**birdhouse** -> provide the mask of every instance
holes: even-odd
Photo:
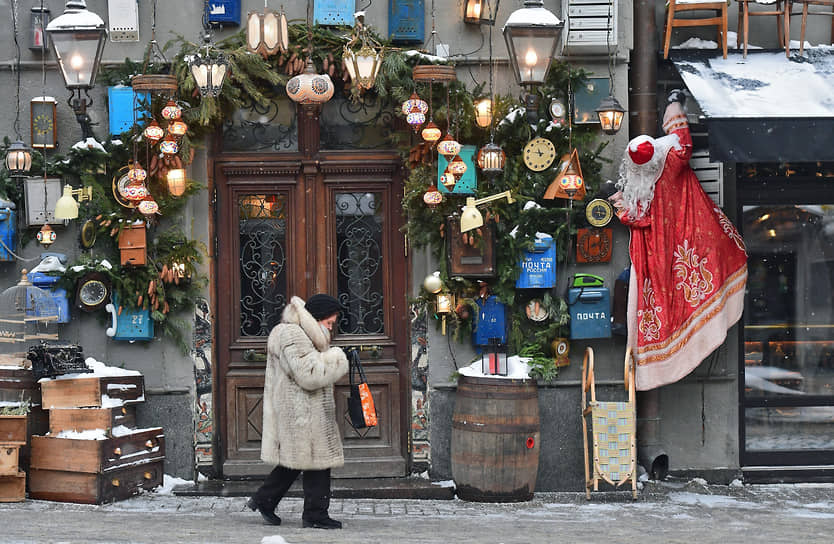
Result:
[[[390,0],[389,7],[389,37],[392,43],[415,43],[419,44],[424,42],[425,12],[425,4],[424,0]]]
[[[561,159],[559,171],[556,177],[547,188],[543,198],[551,200],[557,198],[579,200],[583,200],[586,194],[585,186],[578,154],[577,150],[573,149],[571,153],[563,155]]]
[[[506,318],[506,305],[498,301],[496,295],[490,295],[485,298],[479,298],[475,300],[479,308],[477,326],[474,335],[474,344],[478,346],[488,346],[494,341],[505,345],[507,341]]]
[[[137,123],[143,123],[146,118],[150,117],[147,107],[150,103],[150,94],[146,92],[136,93],[131,86],[110,86],[108,90],[108,105],[109,131],[111,135],[116,136],[128,131]]]
[[[121,257],[120,261],[121,265],[135,265],[133,266],[145,265],[147,261],[147,233],[145,223],[141,222],[125,226],[119,234],[118,243]]]

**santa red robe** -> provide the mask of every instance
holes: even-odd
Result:
[[[664,120],[664,129],[669,135],[655,140],[647,137],[633,140],[625,153],[619,186],[626,198],[618,202],[620,220],[631,228],[630,248],[631,268],[628,303],[628,342],[635,356],[637,390],[648,390],[680,380],[725,341],[727,330],[742,316],[747,272],[745,246],[737,230],[714,202],[706,195],[689,164],[692,151],[692,142],[688,126],[679,104],[671,103]]]

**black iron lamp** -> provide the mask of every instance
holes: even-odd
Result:
[[[87,10],[86,0],[67,0],[64,13],[50,22],[46,29],[52,43],[66,87],[71,91],[68,103],[73,110],[81,127],[83,139],[92,137],[91,121],[86,110],[93,103],[88,93],[95,84],[95,79],[99,68],[107,33],[104,22],[98,15]]]
[[[543,83],[555,53],[564,24],[556,15],[544,8],[542,0],[524,0],[524,7],[511,13],[503,29],[504,36],[513,73],[518,84],[528,89],[524,100],[528,115],[530,122],[537,122],[538,93],[531,92],[533,88]]]
[[[472,24],[483,24],[494,25],[497,11],[500,0],[466,0],[464,8],[464,22]]]
[[[612,135],[616,133],[620,130],[624,116],[625,110],[616,99],[613,95],[610,95],[602,100],[600,104],[595,110],[599,118],[602,131],[607,134]]]
[[[188,62],[191,74],[202,97],[208,96],[216,97],[220,94],[224,80],[229,68],[229,62],[219,49],[215,47],[212,41],[211,30],[208,20],[208,0],[204,0],[203,21],[203,45]]]

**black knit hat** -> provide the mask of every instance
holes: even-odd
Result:
[[[315,294],[308,299],[305,305],[305,309],[318,321],[322,320],[332,315],[337,314],[341,311],[341,307],[336,298],[326,294]]]

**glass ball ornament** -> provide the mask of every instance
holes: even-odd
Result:
[[[438,125],[436,125],[433,121],[429,121],[423,128],[421,132],[421,136],[423,140],[432,144],[433,144],[439,140],[442,134],[442,132]]]
[[[439,293],[442,289],[443,283],[440,277],[440,273],[441,272],[437,271],[433,273],[426,276],[423,282],[424,289],[430,293],[435,294]]]
[[[438,153],[448,158],[453,157],[459,153],[461,149],[461,144],[455,140],[453,136],[448,132],[442,139],[438,141],[437,147]]]
[[[144,130],[143,135],[150,141],[151,145],[155,145],[157,142],[163,138],[165,134],[163,129],[157,122],[156,120],[152,119]]]
[[[181,108],[177,105],[175,101],[169,100],[166,105],[161,111],[162,117],[167,120],[171,120],[180,119],[182,112]]]
[[[435,208],[442,202],[443,198],[442,194],[440,193],[435,184],[432,184],[423,195],[423,200],[426,205],[430,208]]]

